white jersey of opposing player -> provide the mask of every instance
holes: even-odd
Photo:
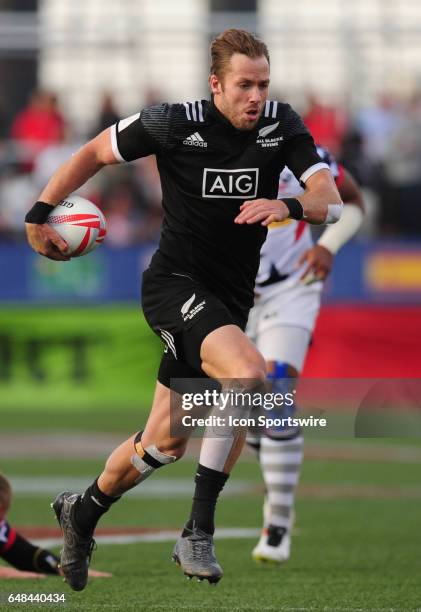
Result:
[[[298,268],[298,262],[303,253],[313,245],[310,227],[308,223],[291,219],[270,224],[266,240],[261,250],[260,264],[256,281],[256,293],[261,296],[273,293],[281,282],[283,287],[296,284],[304,271],[305,265]],[[299,182],[289,168],[285,167],[280,176],[279,182],[278,199],[300,196],[304,191]],[[337,180],[340,175],[340,169],[329,153],[321,147],[317,147],[319,155],[329,166],[333,176]]]

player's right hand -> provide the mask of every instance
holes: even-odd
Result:
[[[289,211],[283,200],[271,200],[264,198],[261,198],[244,202],[240,207],[240,213],[235,217],[234,222],[237,224],[252,224],[260,221],[262,226],[267,226],[271,224],[269,223],[283,221],[289,217]]]
[[[70,257],[66,253],[68,249],[68,245],[52,227],[46,223],[42,224],[27,223],[25,224],[28,241],[31,247],[38,253],[50,259],[60,261],[69,261]]]

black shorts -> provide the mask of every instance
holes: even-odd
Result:
[[[248,310],[243,311],[225,304],[198,280],[186,274],[169,272],[162,269],[150,268],[143,273],[142,294],[142,306],[145,317],[149,325],[165,344],[165,349],[160,368],[158,379],[161,383],[169,387],[170,378],[188,378],[207,377],[201,368],[200,348],[204,339],[209,333],[222,326],[232,324],[237,325],[244,331],[248,316]]]

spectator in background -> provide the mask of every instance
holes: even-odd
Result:
[[[314,94],[308,94],[307,99],[307,110],[303,117],[304,122],[311,133],[315,141],[330,150],[334,156],[338,156],[341,150],[343,139],[345,135],[347,127],[347,120],[345,111],[343,109],[322,104]]]
[[[165,98],[165,97],[160,90],[159,90],[155,88],[151,87],[146,90],[146,91],[144,95],[145,102],[145,106],[150,106],[158,104],[161,104]]]
[[[100,177],[99,184],[100,189],[99,193],[100,199],[98,203],[106,215],[108,229],[107,244],[117,247],[130,246],[144,242],[157,240],[160,230],[160,224],[162,217],[162,210],[159,202],[159,208],[154,206],[154,193],[148,184],[149,171],[154,169],[137,164],[123,167],[107,167]],[[159,210],[158,222],[155,222],[155,207]]]
[[[12,124],[11,131],[11,137],[15,140],[20,158],[22,159],[24,168],[29,171],[32,169],[35,158],[45,147],[54,143],[62,141],[64,136],[65,126],[64,118],[59,108],[56,96],[51,92],[40,90],[36,90],[31,95],[30,100],[27,106],[17,114]]]
[[[24,229],[22,226],[22,217],[29,209],[38,191],[32,179],[32,175],[22,169],[21,163],[14,163],[8,165],[2,176],[0,183],[0,239],[13,240],[22,238],[24,234]]]
[[[22,219],[42,186],[58,167],[81,147],[80,143],[72,139],[66,123],[57,106],[57,101],[53,95],[47,92],[36,91],[32,94],[30,104],[14,119],[12,131],[16,141],[14,148],[6,141],[0,179],[0,239],[11,240],[19,239],[23,234]],[[122,168],[108,168],[100,175],[91,180],[77,192],[99,205],[107,215],[109,225],[113,227],[106,244],[122,247],[158,240],[162,218],[161,198],[162,194],[155,159],[151,157],[140,160],[137,164]],[[119,117],[111,93],[103,93],[96,129],[101,130],[117,121]],[[145,94],[150,101],[161,97],[157,91],[150,89]]]
[[[8,132],[7,128],[6,113],[4,103],[2,99],[0,97],[0,141],[2,141],[6,139]]]
[[[369,163],[373,165],[377,165],[383,162],[388,148],[388,144],[399,124],[401,117],[401,110],[396,100],[391,95],[385,94],[381,94],[376,103],[371,106],[362,109],[357,113],[355,123],[355,128],[361,135],[364,153]]]
[[[417,92],[408,102],[391,137],[386,144],[384,160],[384,173],[389,189],[391,199],[389,208],[384,218],[385,229],[406,235],[421,235],[421,92]]]
[[[385,159],[389,143],[401,120],[401,109],[396,99],[387,94],[381,94],[373,105],[361,109],[355,114],[354,129],[359,136],[361,146],[359,154],[359,178],[372,192],[376,201],[377,215],[377,226],[381,228],[382,233],[390,234],[393,230],[394,204],[388,177],[385,172]]]
[[[120,120],[120,116],[116,108],[114,100],[111,93],[105,92],[102,97],[100,104],[99,114],[94,128],[91,134],[96,135],[101,132],[105,129],[116,123]]]
[[[59,140],[44,147],[35,158],[33,162],[32,175],[32,179],[36,189],[39,189],[41,185],[45,184],[45,178],[51,175],[66,159],[80,148],[81,144],[80,142],[73,140],[69,141],[65,139],[63,133],[63,139]],[[82,194],[87,197],[86,193]]]
[[[138,207],[136,207],[136,196],[133,192],[132,185],[130,181],[121,180],[113,186],[109,193],[106,194],[104,201],[104,211],[106,215],[108,232],[107,244],[116,247],[126,247],[140,242],[142,231],[145,225],[143,217]]]

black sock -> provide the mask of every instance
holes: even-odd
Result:
[[[185,537],[189,534],[188,530],[195,526],[209,534],[213,535],[215,529],[214,522],[215,507],[219,494],[223,488],[227,480],[229,475],[206,467],[199,464],[196,475],[195,480],[196,485],[190,517],[181,536]]]
[[[75,503],[72,517],[72,521],[79,534],[88,536],[92,534],[100,517],[109,509],[111,505],[120,499],[120,497],[111,497],[102,492],[99,488],[96,479],[93,484],[88,488],[80,499]]]

